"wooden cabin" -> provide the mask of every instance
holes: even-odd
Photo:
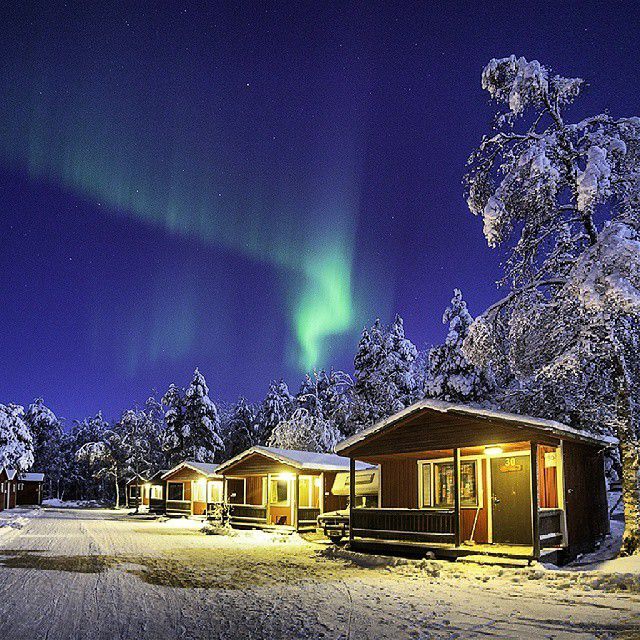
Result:
[[[126,505],[130,508],[137,508],[146,506],[149,507],[150,491],[149,479],[139,474],[136,474],[127,481],[126,486]]]
[[[605,449],[616,444],[615,438],[591,436],[554,421],[431,400],[423,400],[340,443],[336,448],[338,455],[350,458],[350,475],[354,477],[356,460],[380,466],[380,501],[377,508],[350,508],[350,542],[354,547],[405,546],[418,547],[445,556],[485,553],[525,557],[530,560],[553,553],[559,559],[567,559],[592,548],[609,530],[604,460]]]
[[[184,461],[161,476],[165,489],[165,514],[172,516],[206,515],[208,504],[221,503],[223,499],[223,479],[217,471],[219,465],[190,461]]]
[[[44,474],[36,472],[26,472],[18,475],[16,486],[16,505],[42,505],[42,488],[44,480]]]
[[[326,511],[332,511],[346,507],[348,496],[331,494],[336,474],[349,468],[348,460],[335,455],[282,449],[269,447],[255,446],[220,465],[216,471],[224,477],[224,501],[231,506],[231,525],[237,527],[262,528],[281,527],[291,530],[308,530],[316,528],[317,516]],[[368,468],[367,464],[360,464],[359,468]]]
[[[166,484],[162,477],[169,472],[166,469],[165,470],[161,470],[150,476],[148,481],[149,485],[149,511],[159,515],[165,513],[166,506],[165,502],[166,498]]]

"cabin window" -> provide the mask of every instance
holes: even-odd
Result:
[[[304,508],[318,508],[318,496],[314,489],[317,481],[319,486],[320,478],[312,476],[299,476],[299,507]]]
[[[161,500],[162,498],[162,486],[160,485],[152,485],[150,489],[150,498],[156,500]]]
[[[432,506],[432,498],[431,494],[432,490],[432,463],[420,463],[420,508],[428,507]]]
[[[223,502],[223,483],[218,481],[208,482],[208,503],[218,503]]]
[[[18,483],[17,488],[18,490],[22,491],[24,488],[24,484],[22,483]]]
[[[453,462],[433,463],[434,473],[434,506],[439,507],[452,507],[454,504],[454,469]],[[477,460],[470,461],[461,461],[460,466],[460,502],[461,506],[478,506],[478,491]]]
[[[137,498],[138,496],[138,486],[136,485],[131,485],[130,488],[130,497],[133,498]]]
[[[206,480],[203,479],[193,482],[192,489],[192,502],[206,502],[206,493],[207,489]]]
[[[289,480],[280,478],[272,478],[270,482],[269,501],[272,505],[283,506],[289,506]]]
[[[169,482],[167,486],[167,499],[170,501],[184,501],[184,488],[183,483]]]

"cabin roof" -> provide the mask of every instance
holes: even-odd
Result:
[[[208,477],[213,477],[218,475],[217,471],[220,465],[211,463],[207,463],[192,461],[183,461],[171,469],[165,472],[161,477],[164,478],[169,476],[181,468],[189,468],[198,472]]]
[[[33,482],[44,482],[44,473],[34,472],[27,472],[25,473],[21,473],[18,478],[20,481]]]
[[[164,475],[168,473],[169,469],[162,469],[157,471],[149,477],[149,482],[153,482],[153,481],[161,479]]]
[[[611,446],[617,444],[617,439],[611,436],[597,435],[580,431],[557,421],[511,413],[503,411],[462,404],[453,403],[430,399],[426,399],[413,404],[401,411],[387,418],[382,420],[339,443],[336,447],[336,452],[344,454],[353,447],[369,438],[379,434],[396,425],[406,419],[422,412],[434,411],[444,414],[448,414],[474,418],[491,422],[498,422],[515,427],[522,427],[540,431],[564,439],[589,443],[603,446]]]
[[[217,471],[222,472],[251,455],[258,454],[298,469],[303,470],[334,471],[343,471],[349,469],[349,461],[335,454],[321,453],[293,450],[262,446],[254,446],[221,464]],[[359,462],[358,469],[366,469],[370,466]]]
[[[5,472],[9,481],[14,480],[18,472],[14,469],[5,468]]]

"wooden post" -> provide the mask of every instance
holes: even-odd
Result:
[[[538,486],[538,443],[531,441],[531,459],[530,463],[531,475],[532,530],[533,548],[533,555],[536,560],[540,558],[540,538],[539,515]]]
[[[292,524],[296,530],[298,529],[299,513],[299,475],[296,473],[292,482],[293,484],[292,514]]]
[[[461,542],[460,511],[460,453],[459,448],[454,448],[453,452],[454,480],[454,538],[456,547],[460,546]]]
[[[350,473],[349,496],[349,539],[351,543],[354,538],[352,523],[353,523],[353,515],[356,499],[356,491],[355,460],[354,458],[350,458]]]

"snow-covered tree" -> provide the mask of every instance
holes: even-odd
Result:
[[[584,428],[600,421],[620,438],[625,526],[622,553],[640,552],[640,502],[637,417],[634,394],[638,384],[637,356],[630,346],[639,343],[636,336],[640,311],[640,208],[640,118],[616,118],[602,113],[574,123],[566,122],[566,107],[578,97],[584,81],[555,75],[538,62],[512,57],[492,60],[483,70],[482,85],[503,108],[497,115],[495,128],[471,157],[467,181],[469,210],[483,218],[484,234],[490,246],[509,248],[504,284],[510,288],[508,294],[477,319],[465,344],[465,351],[475,363],[491,362],[504,381],[514,376],[520,393],[524,390],[542,412],[563,420],[570,407],[574,422]],[[540,388],[554,387],[554,397],[543,399]]]
[[[213,461],[218,453],[224,451],[224,444],[220,436],[220,423],[217,408],[209,396],[209,389],[203,375],[196,368],[192,381],[186,390],[184,398],[184,420],[182,436],[182,441],[185,457],[202,462]]]
[[[474,319],[469,312],[460,290],[456,289],[450,305],[443,314],[442,323],[450,325],[444,344],[433,347],[429,352],[425,391],[427,397],[453,402],[482,403],[489,400],[494,389],[493,378],[488,370],[470,363],[463,352],[463,345]]]
[[[337,443],[342,439],[342,435],[337,428],[328,421],[320,417],[312,415],[307,409],[299,408],[286,420],[276,426],[267,442],[268,446],[290,449],[324,453],[333,451]]]
[[[363,331],[354,360],[355,374],[355,382],[353,388],[354,405],[347,435],[358,431],[408,406],[414,399],[416,388],[416,379],[414,365],[417,355],[416,347],[405,337],[403,322],[400,316],[396,316],[390,327],[384,327],[378,319],[370,328]]]
[[[270,385],[266,396],[260,408],[258,416],[258,439],[259,443],[263,444],[267,442],[276,426],[290,417],[294,409],[294,399],[289,391],[288,387],[284,380],[280,380],[279,382],[273,381]]]
[[[112,480],[115,493],[115,504],[118,509],[120,505],[120,487],[129,469],[128,461],[130,454],[130,441],[120,424],[110,426],[99,413],[97,418],[101,424],[97,433],[98,438],[81,446],[76,453],[76,458],[87,463],[94,471],[94,478],[108,478]]]
[[[33,439],[24,418],[24,409],[21,405],[11,404],[0,404],[0,469],[4,467],[25,471],[33,465]]]
[[[61,422],[50,408],[46,406],[42,398],[37,398],[28,408],[25,414],[25,421],[33,437],[34,455],[33,469],[45,473],[45,486],[49,496],[57,494],[64,467],[62,441],[63,443],[63,430]]]
[[[225,454],[228,459],[257,444],[256,421],[256,413],[254,407],[248,404],[244,397],[240,397],[237,402],[232,408],[225,423],[224,430]]]
[[[328,373],[323,369],[306,375],[295,400],[298,408],[304,408],[312,415],[323,419],[329,422],[341,433],[346,433],[351,410],[350,393],[353,383],[351,377],[344,372],[331,369]]]
[[[183,454],[184,448],[185,400],[184,390],[172,383],[160,401],[165,408],[164,415],[165,429],[163,430],[161,438],[161,444],[165,457],[167,466],[172,466],[184,458]]]

